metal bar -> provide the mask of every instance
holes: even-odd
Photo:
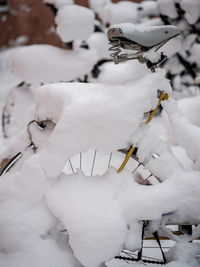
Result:
[[[93,174],[93,172],[96,158],[96,152],[98,151],[95,150],[94,154],[92,167],[91,172],[91,177]]]
[[[112,153],[110,153],[108,165],[108,169],[110,166],[112,157]]]
[[[80,151],[80,170],[82,170],[82,153]]]
[[[141,166],[141,163],[139,163],[137,167],[132,171],[132,174],[134,174],[137,169]]]
[[[71,160],[69,158],[69,161],[73,174],[75,173]]]

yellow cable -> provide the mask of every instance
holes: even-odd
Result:
[[[163,92],[162,90],[158,103],[156,107],[150,114],[146,122],[146,124],[150,122],[158,109],[160,105],[162,100],[167,100],[168,98],[168,94]],[[120,167],[117,171],[117,173],[121,172],[124,168],[128,161],[135,149],[135,147],[131,146],[131,147],[128,152],[125,158]]]

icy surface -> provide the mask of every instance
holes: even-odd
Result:
[[[48,45],[32,45],[30,46],[22,47],[15,50],[13,54],[12,62],[12,66],[13,72],[21,77],[28,82],[38,83],[45,82],[49,82],[70,81],[77,78],[77,77],[81,77],[91,71],[95,62],[97,58],[96,52],[93,50],[80,49],[75,51],[66,50],[52,46]]]
[[[85,40],[86,39],[92,34],[94,26],[94,15],[93,11],[87,8],[76,5],[69,5],[63,7],[58,10],[55,20],[57,25],[56,31],[58,35],[59,35],[63,42],[68,42],[79,39],[81,40]]]

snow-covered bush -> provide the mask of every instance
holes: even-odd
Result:
[[[166,64],[166,68],[169,76],[172,81],[173,87],[177,92],[177,97],[190,96],[199,94],[199,87],[200,63],[198,59],[198,55],[200,50],[199,40],[200,20],[200,1],[196,0],[182,0],[178,1],[174,0],[159,0],[158,5],[161,15],[162,20],[166,24],[172,24],[178,26],[182,31],[181,43],[180,47],[176,52],[169,60]]]

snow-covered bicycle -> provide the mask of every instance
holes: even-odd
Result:
[[[155,72],[155,67],[165,59],[163,55],[156,52],[163,44],[180,33],[176,27],[166,26],[134,29],[130,24],[123,24],[109,28],[108,37],[111,44],[112,55],[116,63],[132,59],[137,59],[148,66],[155,73],[150,73],[138,82],[128,81],[122,85],[89,84],[77,83],[63,83],[44,85],[37,90],[36,96],[35,119],[28,124],[27,131],[22,132],[13,142],[1,157],[10,159],[2,169],[2,174],[13,179],[18,183],[23,184],[24,194],[30,194],[30,198],[39,201],[44,198],[45,203],[58,221],[51,224],[50,236],[53,229],[69,236],[69,243],[76,258],[86,267],[104,266],[105,262],[114,257],[124,248],[128,249],[128,258],[123,256],[116,256],[122,259],[165,264],[166,259],[162,250],[163,261],[150,260],[142,258],[142,251],[141,244],[144,236],[154,234],[160,247],[158,232],[176,240],[176,238],[165,225],[183,223],[186,219],[192,224],[198,224],[200,217],[195,212],[198,201],[199,183],[199,172],[190,171],[190,180],[187,172],[173,154],[168,144],[163,141],[149,129],[149,123],[162,102],[164,108],[175,123],[179,122],[179,117],[172,118],[178,113],[173,99],[168,99],[171,95],[170,81],[165,78],[165,72],[161,70]],[[137,50],[134,54],[127,53],[119,54],[121,49]],[[138,257],[133,258],[131,252],[139,250]],[[143,165],[147,168],[140,173],[135,172]],[[188,241],[193,240],[190,236]]]

